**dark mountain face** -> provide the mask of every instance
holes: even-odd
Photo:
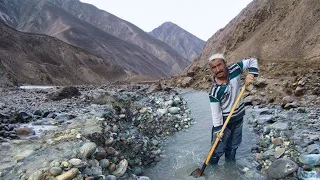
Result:
[[[204,41],[200,39],[188,32],[183,29],[177,25],[173,23],[169,22],[165,22],[160,26],[149,33],[149,34],[162,41],[168,44],[187,59],[191,61],[197,57],[201,52],[202,51],[205,44],[205,41]]]
[[[3,86],[7,85],[24,83],[37,85],[42,84],[67,85],[82,84],[99,84],[111,82],[124,79],[128,76],[125,71],[119,67],[112,65],[103,59],[95,56],[86,51],[70,45],[50,36],[24,33],[13,29],[0,21],[0,85]]]
[[[180,72],[187,66],[191,63],[191,62],[182,56],[175,50],[167,44],[153,37],[136,26],[113,15],[105,11],[99,9],[89,4],[83,3],[78,0],[47,0],[62,8],[71,14],[91,24],[108,33],[121,39],[134,44],[140,47],[150,53],[170,67],[170,68],[165,70],[167,74],[176,74]]]
[[[129,71],[139,74],[147,75],[155,77],[164,77],[172,75],[171,67],[151,54],[134,44],[126,42],[116,37],[111,35],[92,25],[83,21],[50,2],[45,0],[4,0],[0,5],[3,20],[11,26],[25,32],[45,34],[56,37],[68,43],[87,50],[94,54],[99,56],[111,63],[120,66]]]

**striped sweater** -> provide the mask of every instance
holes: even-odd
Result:
[[[241,73],[248,69],[248,73],[254,74],[254,76],[258,76],[258,66],[256,58],[250,58],[248,59],[244,59],[228,67],[228,74],[229,78],[227,83],[219,85],[214,81],[209,93],[210,104],[213,122],[213,126],[216,127],[222,126],[223,122],[227,117],[241,89],[242,84],[240,77]],[[244,106],[243,99],[241,99],[230,120],[230,122],[236,121],[241,119],[244,115]]]

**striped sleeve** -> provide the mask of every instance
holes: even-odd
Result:
[[[249,59],[244,59],[240,61],[237,63],[239,66],[242,72],[247,69],[249,74],[254,74],[255,77],[259,76],[258,75],[258,63],[256,58],[247,58]]]
[[[212,118],[213,124],[214,127],[218,127],[222,125],[223,123],[222,108],[221,110],[220,102],[215,98],[211,96],[209,96],[210,98],[210,105]]]
[[[212,119],[214,128],[215,127],[217,127],[222,126],[223,122],[223,118],[222,111],[221,107],[220,102],[216,95],[218,93],[219,89],[220,88],[214,87],[212,87],[209,94],[210,104]]]

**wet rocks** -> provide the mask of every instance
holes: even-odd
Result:
[[[282,158],[277,160],[276,160],[272,163],[268,169],[268,175],[270,178],[279,179],[284,178],[291,174],[292,173],[298,170],[298,165],[293,161],[289,159],[286,159]]]
[[[114,171],[111,173],[117,177],[120,177],[121,176],[126,172],[128,165],[128,161],[125,159],[124,159],[120,161],[115,171]]]
[[[303,154],[305,155],[301,155],[299,158],[299,161],[304,164],[306,165],[317,166],[315,165],[320,165],[320,154]]]
[[[320,125],[318,119],[319,109],[315,108],[306,108],[302,111],[298,108],[287,110],[273,107],[268,110],[273,113],[261,113],[265,110],[255,110],[253,120],[249,120],[253,126],[254,131],[259,135],[259,140],[257,143],[257,147],[252,148],[252,152],[254,153],[255,161],[259,164],[255,167],[263,174],[267,173],[270,179],[293,178],[299,178],[303,179],[307,177],[318,177],[314,174],[318,173],[317,167],[320,161],[318,156],[320,151],[319,140],[320,134],[318,126]],[[295,102],[288,97],[287,102]]]
[[[54,176],[57,176],[63,173],[61,172],[63,171],[60,167],[54,167],[50,168],[49,172]]]
[[[15,109],[23,115],[29,114],[27,120],[28,126],[17,124],[0,124],[0,134],[6,132],[6,140],[10,140],[9,135],[13,134],[18,137],[24,135],[35,138],[33,142],[42,144],[38,148],[29,153],[21,153],[25,156],[16,156],[14,160],[25,164],[26,171],[20,171],[19,176],[28,178],[32,175],[28,170],[29,159],[36,159],[43,152],[47,152],[48,159],[58,157],[53,161],[41,161],[38,166],[46,163],[48,166],[40,171],[38,175],[43,177],[47,175],[54,176],[58,179],[78,178],[93,179],[104,175],[112,179],[117,178],[138,177],[134,175],[142,175],[144,167],[152,166],[162,159],[164,150],[164,142],[167,137],[178,131],[185,130],[192,125],[192,119],[186,102],[182,99],[177,91],[173,89],[160,84],[153,85],[110,87],[104,86],[98,87],[77,87],[80,94],[74,93],[77,98],[70,97],[56,98],[60,101],[49,101],[50,94],[58,94],[54,89],[38,91],[29,90],[9,92],[4,100],[0,98],[4,103],[2,114],[10,114],[6,117],[8,121],[13,117],[10,109]],[[57,126],[57,129],[48,131],[40,129],[47,126]]]
[[[64,173],[56,177],[57,180],[71,180],[76,177],[79,172],[80,171],[76,168],[73,168]]]
[[[86,158],[92,155],[95,151],[97,147],[98,146],[94,143],[92,142],[88,142],[84,144],[80,149],[80,156]]]

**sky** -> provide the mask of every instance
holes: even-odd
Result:
[[[83,0],[79,1],[92,4],[98,8],[106,11],[137,26],[143,30],[149,32],[158,27],[165,22],[169,21],[176,24],[185,30],[205,41],[206,41],[217,31],[225,26],[230,21],[240,13],[242,9],[246,7],[252,0],[156,0]]]

